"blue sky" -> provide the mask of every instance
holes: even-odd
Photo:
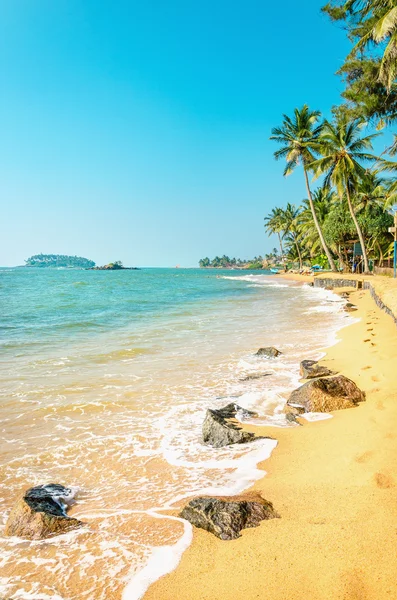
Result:
[[[201,257],[225,254],[244,258],[270,251],[276,241],[266,238],[262,220],[272,206],[301,201],[305,196],[303,177],[299,172],[283,180],[282,165],[273,160],[274,143],[268,140],[271,128],[281,123],[281,116],[306,102],[326,113],[338,100],[342,85],[334,74],[349,49],[344,33],[319,12],[323,2],[287,0],[282,3],[254,0],[234,1],[145,0],[1,0],[0,9],[0,189],[2,204],[0,239],[0,265],[22,264],[25,258],[38,252],[82,255],[101,263],[119,259],[128,265],[195,266]]]

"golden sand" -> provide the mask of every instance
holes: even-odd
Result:
[[[251,488],[273,503],[282,518],[264,522],[257,528],[243,531],[241,539],[225,542],[202,530],[195,529],[193,543],[183,556],[178,569],[151,586],[144,600],[370,600],[397,599],[397,330],[392,319],[376,307],[368,292],[352,293],[351,300],[360,307],[355,314],[361,321],[342,330],[339,336],[342,341],[329,350],[323,363],[351,378],[367,393],[367,400],[356,408],[336,412],[333,419],[309,424],[293,429],[251,429],[275,437],[280,441],[271,458],[261,466],[268,474]]]

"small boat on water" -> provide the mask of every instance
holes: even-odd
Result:
[[[271,273],[275,274],[279,274],[279,270],[277,269],[272,268],[270,269]]]

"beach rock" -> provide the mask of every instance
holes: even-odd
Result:
[[[242,411],[242,416],[247,417],[254,417],[258,414],[246,410],[233,403],[232,403],[221,409],[208,409],[205,418],[202,429],[203,440],[205,444],[218,448],[232,444],[244,443],[256,440],[261,438],[253,433],[243,431],[236,423],[231,421],[235,418],[238,411]]]
[[[358,403],[365,400],[365,393],[361,391],[353,381],[342,375],[320,378],[311,380],[292,392],[288,400],[287,405],[302,412],[327,412],[342,409],[355,407]]]
[[[253,380],[257,380],[271,375],[271,373],[255,373],[247,375],[239,380],[240,382],[244,382]]]
[[[262,498],[259,494],[248,494],[245,496],[219,498],[213,497],[199,497],[192,500],[187,504],[180,514],[180,517],[185,519],[196,527],[204,529],[222,540],[230,540],[238,538],[242,529],[258,526],[262,520],[279,518],[271,503]]]
[[[82,522],[78,520],[67,516],[66,512],[68,505],[73,497],[73,493],[71,489],[58,484],[47,484],[28,489],[23,496],[12,509],[6,524],[5,534],[9,536],[16,536],[28,539],[42,539],[64,533],[68,531],[83,526]]]
[[[302,378],[306,379],[310,379],[320,377],[335,375],[337,373],[324,366],[319,365],[318,361],[310,360],[305,360],[300,363],[300,374]]]
[[[273,347],[263,347],[258,350],[256,354],[258,356],[263,356],[267,358],[274,358],[283,353],[280,352],[280,351]]]
[[[297,414],[293,412],[287,411],[285,415],[286,420],[291,423],[295,423],[301,426],[301,424],[297,419],[297,415],[298,417],[300,413]]]
[[[358,310],[357,306],[356,306],[349,302],[347,302],[344,307],[343,307],[346,312],[353,312],[357,310]]]

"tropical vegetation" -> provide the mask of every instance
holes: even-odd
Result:
[[[52,254],[37,254],[39,255],[34,255],[25,260],[26,267],[47,267],[90,268],[95,266],[95,262],[84,257]]]
[[[291,115],[283,115],[281,124],[273,128],[270,139],[278,144],[274,157],[285,161],[284,176],[290,176],[298,167],[303,173],[307,196],[298,207],[290,203],[272,209],[265,219],[266,233],[277,236],[282,263],[294,262],[299,268],[316,263],[333,271],[359,268],[368,273],[374,264],[382,266],[386,257],[391,257],[393,237],[389,230],[393,225],[393,213],[397,203],[397,162],[393,159],[397,153],[397,135],[392,131],[397,118],[397,0],[332,0],[322,9],[333,21],[342,22],[351,43],[351,50],[338,73],[342,77],[345,87],[340,105],[332,107],[332,118],[327,119],[307,105],[295,109]],[[386,149],[378,155],[374,152],[373,143],[376,137],[385,134],[392,140],[385,143]]]
[[[199,264],[200,268],[217,268],[234,269],[232,268],[241,269],[265,269],[278,263],[280,263],[280,256],[277,249],[275,247],[272,252],[267,254],[263,257],[261,256],[257,256],[250,260],[237,258],[230,258],[229,256],[223,255],[222,257],[216,256],[212,260],[207,257],[199,260]]]

